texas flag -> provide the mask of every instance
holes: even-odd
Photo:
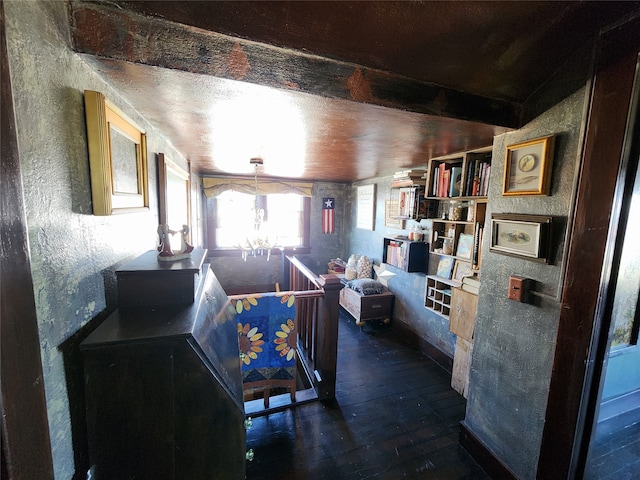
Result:
[[[322,230],[324,234],[329,234],[334,233],[335,229],[335,198],[323,198],[322,217]]]

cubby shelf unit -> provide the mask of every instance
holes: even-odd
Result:
[[[453,288],[461,286],[461,282],[433,275],[426,275],[425,302],[425,307],[429,310],[449,320],[451,308],[451,300]]]

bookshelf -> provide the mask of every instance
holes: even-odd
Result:
[[[491,170],[492,146],[479,149],[436,158],[429,160],[426,184],[427,199],[431,204],[427,210],[432,221],[432,229],[430,241],[430,253],[436,255],[446,255],[454,257],[458,260],[470,262],[474,270],[479,270],[481,261],[480,249],[484,228],[488,189]]]
[[[431,159],[428,168],[425,188],[426,200],[430,203],[427,216],[432,222],[431,236],[429,240],[429,264],[425,295],[425,307],[448,319],[451,309],[451,293],[453,289],[461,287],[461,275],[457,274],[457,269],[467,275],[471,273],[479,275],[482,259],[481,245],[484,232],[488,190],[491,171],[492,147],[479,149]],[[439,268],[448,257],[452,260],[447,263],[453,267],[443,273]]]
[[[482,240],[487,202],[486,198],[477,198],[469,201],[451,200],[445,200],[441,202],[448,210],[461,209],[460,220],[451,220],[447,218],[433,218],[430,242],[430,253],[438,255],[446,255],[454,257],[459,260],[471,262],[474,269],[480,269],[481,253],[480,249]]]

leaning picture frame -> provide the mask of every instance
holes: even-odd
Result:
[[[147,150],[145,132],[112,103],[100,92],[85,90],[84,97],[93,209],[94,215],[108,215],[149,210]]]
[[[396,216],[398,209],[398,202],[391,200],[385,200],[385,227],[389,228],[400,229],[404,229],[405,224],[405,220]]]
[[[555,137],[552,135],[512,145],[507,146],[504,174],[503,189],[502,195],[549,195]]]
[[[492,214],[491,221],[491,239],[490,250],[502,254],[524,258],[543,263],[550,263],[550,245],[553,217],[547,216],[516,214]]]
[[[157,157],[158,173],[159,211],[159,224],[166,225],[172,230],[179,230],[185,225],[190,228],[190,195],[191,187],[189,167],[183,168],[175,162],[171,160],[163,153],[158,153]]]
[[[458,281],[462,281],[464,277],[473,275],[473,270],[471,262],[462,261],[460,260],[456,260],[454,266],[453,270],[452,279]]]

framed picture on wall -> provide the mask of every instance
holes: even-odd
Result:
[[[360,186],[357,187],[357,218],[356,227],[361,229],[370,230],[374,230],[375,210],[375,184]]]
[[[503,188],[503,195],[549,195],[554,145],[554,135],[507,146],[506,155]]]
[[[84,94],[93,209],[94,215],[108,215],[148,210],[149,205],[146,133],[99,92],[86,90]]]
[[[491,241],[490,250],[495,252],[524,258],[540,262],[549,263],[551,231],[553,217],[546,216],[508,214],[493,214],[491,220]]]

